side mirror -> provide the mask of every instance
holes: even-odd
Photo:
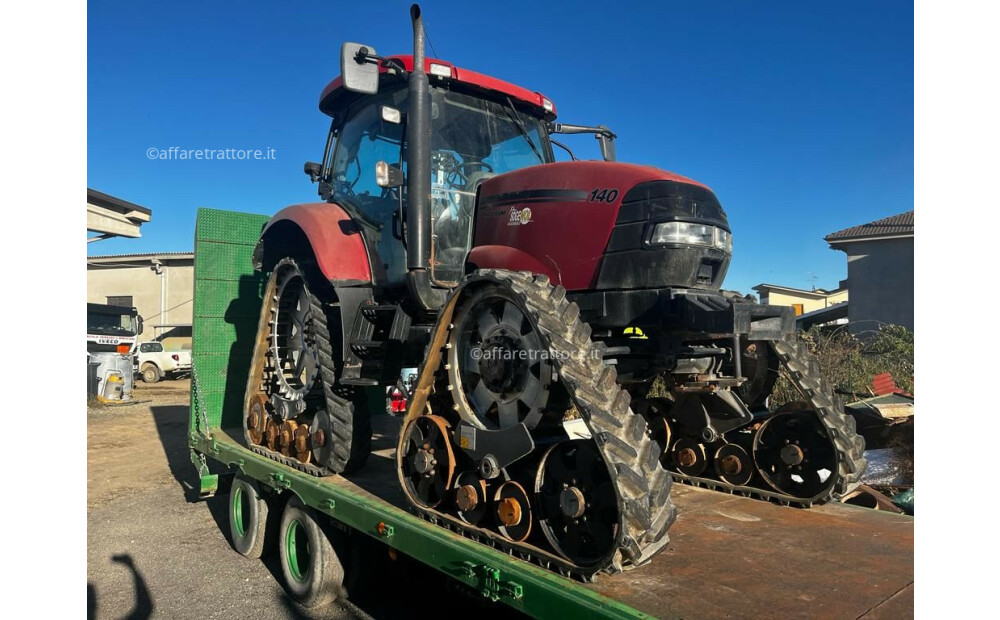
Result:
[[[395,166],[391,165],[384,161],[379,161],[376,165],[376,181],[378,186],[384,188],[393,188],[402,186],[405,182],[403,172]]]
[[[614,140],[616,136],[606,126],[599,126],[603,131],[597,133],[597,138],[600,144],[600,148],[602,156],[605,161],[613,162],[616,161],[616,153]]]
[[[378,93],[379,65],[379,60],[374,49],[368,46],[355,43],[346,42],[342,45],[341,54],[341,74],[344,88],[353,92],[372,95]]]
[[[322,170],[322,166],[320,163],[312,162],[306,162],[304,165],[304,171],[310,178],[313,183],[317,182],[321,175]]]
[[[137,332],[137,336],[142,334],[144,329],[143,318],[142,316],[137,316],[138,322]]]

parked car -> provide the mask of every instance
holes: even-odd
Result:
[[[137,356],[139,373],[144,383],[154,383],[165,377],[175,378],[180,375],[191,373],[191,350],[165,351],[162,342],[144,342],[139,345]]]

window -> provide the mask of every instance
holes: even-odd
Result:
[[[107,305],[129,307],[133,306],[133,296],[107,296]]]
[[[142,343],[140,346],[140,352],[147,353],[163,352],[163,347],[161,343],[153,342],[151,343]]]
[[[794,310],[795,316],[800,316],[804,313],[804,308],[803,304],[792,304],[792,306]]]

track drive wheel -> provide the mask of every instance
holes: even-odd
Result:
[[[530,429],[534,429],[544,418],[552,384],[554,367],[540,336],[529,319],[524,304],[512,291],[497,284],[490,284],[472,292],[462,303],[455,313],[454,326],[449,337],[448,368],[449,386],[462,419],[479,428],[497,429],[511,427],[523,422]]]

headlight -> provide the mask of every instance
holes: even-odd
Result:
[[[732,242],[730,233],[723,229],[709,225],[685,222],[666,222],[655,225],[649,243],[653,245],[672,244],[701,245],[713,247],[731,252]]]

